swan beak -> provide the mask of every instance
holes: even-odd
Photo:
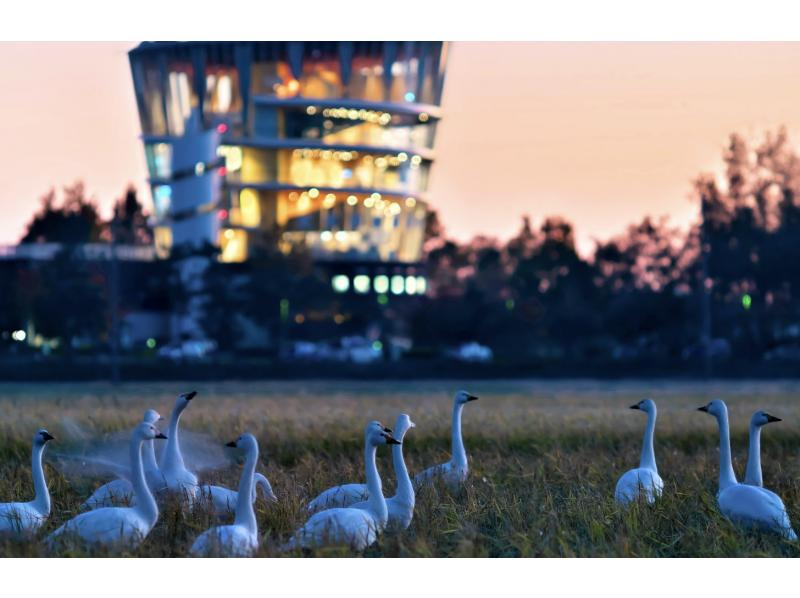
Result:
[[[765,414],[767,419],[768,424],[769,423],[778,422],[782,421],[782,419],[771,415],[769,414]]]
[[[392,437],[386,437],[386,443],[390,445],[401,445],[402,443],[398,440]]]
[[[236,441],[232,441],[225,444],[226,447],[236,448],[237,444]]]
[[[470,401],[474,401],[479,399],[479,397],[472,395],[468,395],[466,400],[469,402]]]
[[[706,405],[707,406],[702,406],[697,408],[698,411],[700,411],[708,413],[708,406]]]
[[[167,437],[163,432],[159,432],[159,434],[154,437],[157,439],[167,439]]]
[[[196,396],[197,392],[198,391],[192,391],[187,393],[186,393],[182,396],[188,401],[189,401],[193,399]]]
[[[632,405],[628,408],[635,410],[639,410],[640,408],[639,404],[635,404],[633,405]]]
[[[41,435],[45,443],[46,442],[47,442],[55,439],[56,438],[47,432],[41,432]]]
[[[384,426],[383,431],[389,434],[392,434],[392,429],[388,428],[389,427],[385,427]]]

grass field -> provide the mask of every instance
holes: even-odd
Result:
[[[246,430],[258,436],[263,460],[258,468],[269,478],[280,501],[272,506],[259,499],[256,507],[262,541],[261,556],[279,556],[278,546],[305,520],[305,502],[330,485],[363,480],[362,429],[368,419],[378,419],[391,427],[399,411],[409,413],[418,426],[406,435],[405,454],[411,473],[448,458],[451,396],[461,386],[482,398],[465,408],[463,430],[471,467],[469,482],[459,494],[434,489],[418,495],[413,524],[407,531],[386,533],[365,555],[369,556],[800,556],[799,546],[767,534],[740,532],[719,515],[715,498],[718,470],[718,434],[715,419],[694,409],[714,397],[727,400],[731,415],[733,451],[737,473],[741,478],[746,460],[747,424],[752,411],[760,407],[785,420],[764,429],[762,448],[765,485],[783,497],[796,528],[800,518],[800,393],[792,382],[679,383],[657,380],[648,383],[503,381],[462,384],[454,381],[364,383],[336,381],[204,384],[181,420],[182,429],[207,435],[220,446]],[[64,467],[56,455],[78,449],[89,438],[125,434],[151,406],[168,418],[176,393],[194,389],[193,384],[128,384],[117,388],[102,384],[0,385],[0,501],[31,500],[30,438],[37,427],[46,426],[57,438],[45,456],[47,476],[53,499],[53,512],[42,533],[29,540],[0,539],[1,556],[51,556],[41,538],[76,513],[79,504],[104,480]],[[665,484],[665,496],[654,506],[619,509],[612,500],[616,479],[627,469],[637,466],[646,416],[627,407],[649,396],[659,405],[655,455]],[[135,556],[184,556],[196,536],[212,524],[206,512],[187,514],[169,505]],[[200,476],[236,488],[241,467],[232,460],[226,467]],[[393,493],[394,482],[389,449],[378,451],[386,495]],[[348,550],[328,549],[316,555],[351,555]]]

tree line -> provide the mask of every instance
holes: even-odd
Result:
[[[700,175],[690,183],[701,217],[687,230],[675,228],[665,219],[646,217],[614,238],[598,242],[588,257],[577,252],[574,226],[561,216],[547,217],[536,227],[524,216],[518,233],[506,242],[479,236],[464,244],[449,237],[434,211],[429,214],[424,250],[429,290],[426,297],[380,298],[373,295],[336,294],[302,247],[287,255],[278,249],[277,231],[265,231],[254,238],[248,262],[227,265],[211,259],[204,276],[202,329],[226,352],[249,350],[243,341],[257,328],[270,339],[268,351],[274,354],[291,339],[323,340],[370,331],[382,338],[405,337],[412,341],[409,358],[435,357],[460,344],[474,341],[491,348],[497,362],[556,364],[696,364],[702,362],[759,363],[800,359],[800,245],[800,156],[783,129],[752,142],[734,133],[723,151],[721,173]],[[29,321],[45,336],[109,338],[108,275],[96,264],[76,262],[66,250],[51,262],[18,265],[0,281],[0,331]],[[92,241],[109,242],[112,232],[121,243],[148,244],[153,242],[146,215],[132,188],[114,206],[114,229],[100,215],[80,184],[66,189],[61,204],[50,192],[28,227],[21,243],[60,242],[66,246]],[[131,266],[123,278],[122,309],[185,310],[186,304],[175,268],[182,256],[175,256],[139,273]]]

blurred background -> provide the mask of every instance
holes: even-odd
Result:
[[[800,243],[800,162],[792,134],[799,124],[800,86],[792,72],[800,57],[800,44],[589,44],[387,42],[160,42],[102,44],[0,44],[0,75],[4,80],[0,189],[0,351],[0,374],[5,380],[342,377],[671,376],[794,376],[800,357]]]

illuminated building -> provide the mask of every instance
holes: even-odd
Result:
[[[338,292],[409,294],[425,293],[426,282],[419,267],[427,209],[427,190],[445,71],[447,44],[442,42],[154,42],[141,44],[129,54],[153,196],[157,251],[163,256],[179,245],[209,243],[219,248],[221,261],[247,260],[250,238],[258,229],[279,230],[284,250],[303,243],[318,263],[328,266],[333,287]]]

